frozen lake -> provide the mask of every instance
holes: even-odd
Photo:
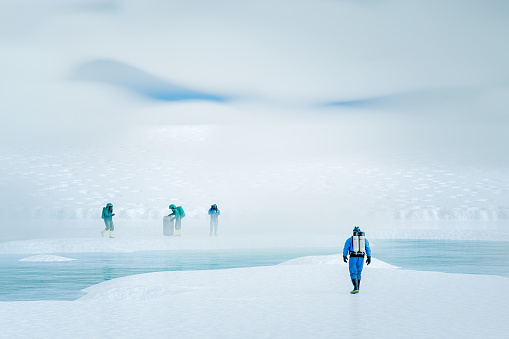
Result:
[[[274,265],[296,257],[337,254],[340,248],[297,248],[295,249],[258,249],[212,250],[149,251],[126,253],[58,253],[59,256],[75,259],[71,261],[45,262],[44,261],[28,262],[19,260],[29,256],[25,254],[0,254],[0,283],[2,287],[0,294],[0,301],[45,300],[74,300],[82,296],[82,289],[107,280],[135,274],[164,271],[226,269],[231,268]],[[372,240],[373,256],[383,261],[406,269],[426,271],[435,271],[451,273],[488,274],[509,277],[509,242],[433,240]]]

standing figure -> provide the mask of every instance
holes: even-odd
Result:
[[[345,263],[349,261],[347,255],[350,255],[349,270],[351,278],[354,288],[350,293],[354,294],[359,293],[362,269],[363,270],[364,256],[367,255],[366,263],[368,266],[371,262],[371,251],[368,240],[365,239],[364,232],[361,232],[360,227],[355,227],[353,231],[353,236],[347,239],[344,246],[343,253],[343,259]]]
[[[115,238],[113,237],[114,225],[112,219],[112,217],[116,214],[114,213],[113,212],[113,205],[109,202],[102,210],[102,220],[103,218],[105,224],[105,228],[101,233],[102,237],[106,231],[109,231],[109,238]]]
[[[213,230],[214,232],[214,236],[217,236],[218,218],[218,217],[220,214],[220,210],[218,209],[216,204],[213,204],[209,210],[208,209],[208,213],[211,217],[210,222],[210,232],[209,236],[212,236]]]
[[[173,216],[173,219],[170,220],[175,220],[175,236],[180,236],[181,234],[181,220],[184,216],[185,218],[185,213],[182,207],[183,206],[178,206],[178,207],[173,204],[172,204],[168,207],[171,211],[171,213],[167,216]]]

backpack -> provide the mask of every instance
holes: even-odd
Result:
[[[107,207],[103,207],[102,212],[101,218],[104,219],[105,219],[105,215]]]
[[[185,213],[182,207],[183,206],[178,206],[177,208],[181,218],[185,217]]]

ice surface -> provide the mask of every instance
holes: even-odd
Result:
[[[350,334],[354,325],[357,338],[429,338],[440,337],[477,338],[482,337],[505,338],[509,329],[506,319],[509,279],[495,276],[469,275],[412,271],[365,266],[360,295],[350,295],[351,285],[347,265],[301,264],[205,271],[160,272],[125,277],[104,282],[85,289],[86,295],[73,302],[0,302],[0,325],[3,337],[72,338],[110,337],[119,338],[138,338],[142,337],[161,338],[175,337],[190,338],[237,338],[241,337],[264,338],[332,338]]]
[[[53,255],[34,255],[36,256],[32,256],[25,258],[21,259],[18,261],[35,262],[52,262],[71,261],[76,259],[69,258]]]

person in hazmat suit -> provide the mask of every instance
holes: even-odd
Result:
[[[173,204],[172,203],[169,207],[170,211],[171,211],[169,215],[167,216],[173,216],[173,220],[175,220],[175,236],[181,236],[181,221],[184,216],[185,218],[185,213],[182,207],[183,206],[178,206],[178,207]]]
[[[363,270],[364,256],[367,256],[366,263],[368,266],[371,262],[371,251],[368,240],[365,238],[364,234],[359,227],[355,227],[353,231],[353,236],[346,240],[343,251],[343,259],[346,264],[349,260],[349,269],[350,275],[354,288],[350,293],[354,294],[359,293],[362,269]],[[350,258],[348,259],[348,254]]]
[[[113,212],[113,205],[109,202],[102,210],[102,220],[103,218],[105,224],[105,228],[101,233],[101,234],[104,238],[104,233],[108,231],[109,231],[109,238],[114,238],[113,233],[114,229],[114,225],[112,219],[112,217],[116,214],[114,213]]]
[[[212,235],[214,231],[214,236],[217,236],[218,218],[218,217],[220,214],[220,210],[218,209],[216,204],[213,204],[209,210],[208,209],[208,213],[211,217],[210,222],[210,232],[209,236],[213,236]]]

